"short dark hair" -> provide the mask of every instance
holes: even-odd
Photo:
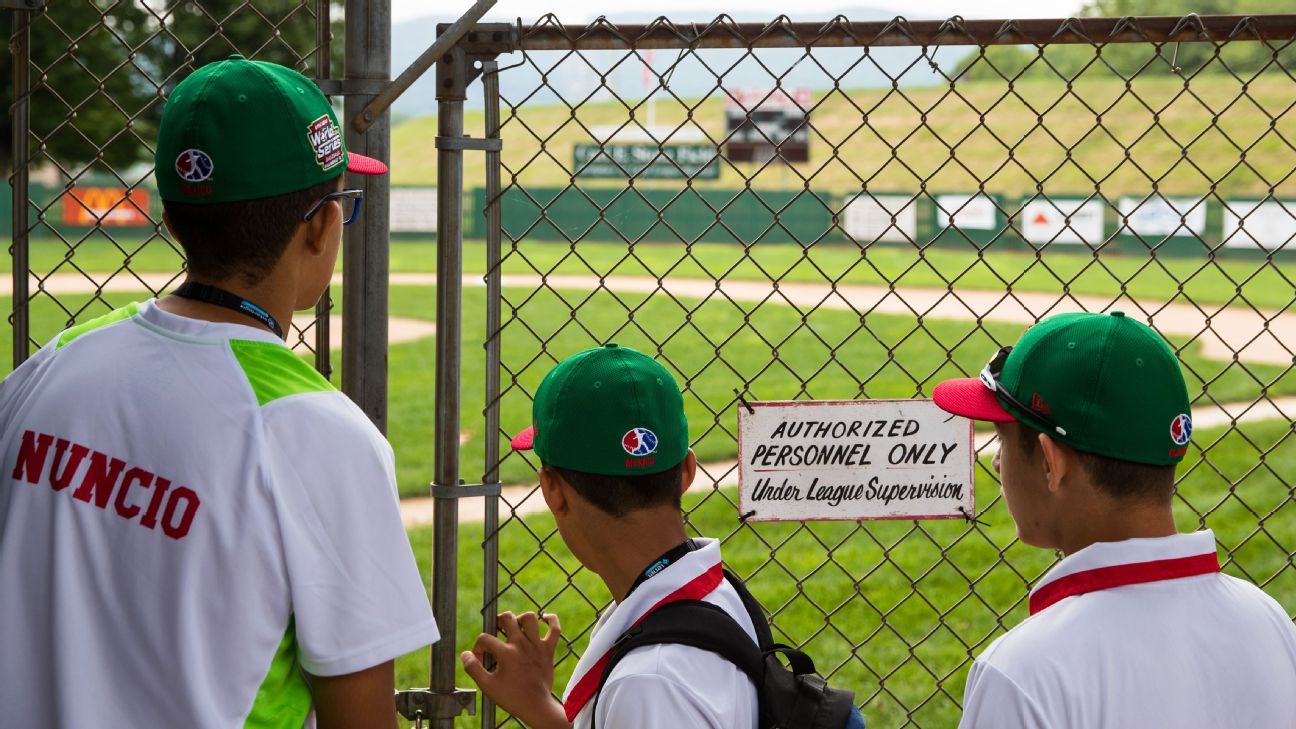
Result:
[[[1092,482],[1110,496],[1121,499],[1167,502],[1172,498],[1175,484],[1175,465],[1151,465],[1133,462],[1079,450],[1072,448]],[[1017,422],[1018,443],[1027,456],[1033,456],[1038,446],[1039,432]]]
[[[281,195],[244,201],[203,204],[164,201],[164,208],[173,231],[186,255],[188,271],[197,276],[217,281],[228,280],[238,275],[246,285],[256,285],[267,277],[278,262],[307,210],[322,197],[338,188],[340,178],[334,178],[305,189]]]
[[[628,476],[614,476],[582,472],[546,464],[545,467],[553,470],[583,498],[610,516],[619,518],[634,510],[666,505],[672,505],[678,510],[681,506],[681,482],[683,461],[673,467],[658,473]]]

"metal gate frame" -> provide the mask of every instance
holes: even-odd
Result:
[[[432,726],[449,729],[460,709],[468,707],[467,692],[455,687],[457,569],[455,559],[458,549],[457,498],[486,497],[482,631],[494,634],[499,584],[499,438],[509,436],[500,430],[502,305],[501,270],[501,199],[499,55],[511,52],[674,49],[682,52],[716,48],[787,48],[905,46],[909,47],[1031,45],[1138,43],[1185,43],[1237,40],[1289,43],[1296,35],[1296,15],[1250,16],[1190,16],[1182,17],[1104,18],[1022,20],[974,20],[850,22],[841,16],[826,23],[796,23],[783,18],[768,24],[735,22],[723,17],[709,24],[674,25],[663,18],[650,24],[616,25],[601,19],[587,26],[565,26],[550,16],[536,25],[478,23],[438,62],[438,169],[437,370],[435,519],[433,593],[437,620],[443,631],[442,640],[433,646],[431,694],[445,700],[431,717]],[[459,464],[463,217],[463,151],[487,152],[485,209],[487,244],[486,389],[485,396],[486,450],[482,483],[464,487]],[[477,141],[463,135],[463,104],[467,85],[481,75],[485,97],[486,138]],[[497,726],[495,706],[484,696],[480,722],[483,729]]]

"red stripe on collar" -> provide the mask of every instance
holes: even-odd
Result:
[[[1168,580],[1219,572],[1220,566],[1216,553],[1210,553],[1184,557],[1116,565],[1088,570],[1064,576],[1039,588],[1030,595],[1029,602],[1030,615],[1034,615],[1065,598],[1101,590],[1128,585]]]
[[[659,601],[647,610],[630,627],[640,624],[652,612],[663,605],[680,600],[700,600],[717,588],[723,579],[722,565],[718,563]],[[574,722],[576,717],[596,692],[605,669],[611,658],[612,650],[598,660],[578,681],[569,694],[563,705],[568,722]]]

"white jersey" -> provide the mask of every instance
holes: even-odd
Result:
[[[1192,534],[1094,544],[1065,558],[1031,591],[1032,616],[993,643],[975,662],[968,677],[961,728],[970,729],[1143,729],[1296,728],[1296,627],[1280,606],[1254,585],[1219,573],[1214,534],[1204,531]]]
[[[306,674],[334,676],[369,668],[433,642],[439,634],[400,519],[392,450],[362,412],[269,332],[249,326],[184,319],[146,301],[67,331],[0,383],[0,709],[5,727],[299,727],[313,723]]]
[[[591,729],[597,705],[597,729],[755,729],[758,716],[756,689],[745,673],[715,653],[683,645],[665,644],[640,647],[628,653],[613,669],[596,701],[590,695],[602,672],[599,660],[610,652],[616,639],[658,603],[675,598],[701,599],[716,605],[730,615],[756,641],[754,628],[738,593],[721,577],[719,542],[712,540],[695,540],[701,545],[638,586],[624,601],[602,615],[592,630],[589,646],[576,667],[564,695],[564,704],[574,716],[574,729]]]

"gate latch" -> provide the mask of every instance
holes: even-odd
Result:
[[[456,689],[448,693],[439,693],[426,688],[402,690],[395,693],[396,710],[407,720],[416,721],[431,719],[452,719],[464,713],[475,716],[476,708],[476,691],[469,689]]]

